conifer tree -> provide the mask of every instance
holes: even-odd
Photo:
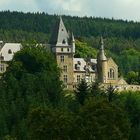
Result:
[[[99,87],[99,83],[96,79],[94,83],[93,81],[90,88],[91,96],[94,96],[95,97],[99,95],[101,91]]]
[[[84,104],[85,99],[89,96],[89,88],[88,83],[84,80],[86,79],[82,79],[79,84],[78,84],[75,92],[76,98],[81,105],[85,105]]]
[[[113,100],[115,96],[115,88],[110,84],[107,89],[107,97],[109,102],[113,101]]]

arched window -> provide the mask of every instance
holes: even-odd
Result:
[[[66,44],[66,40],[64,39],[63,38],[62,44]]]
[[[10,48],[8,51],[8,54],[12,54],[12,52]]]
[[[115,72],[113,68],[110,68],[108,72],[108,78],[110,79],[114,79],[115,77]]]

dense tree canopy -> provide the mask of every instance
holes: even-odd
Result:
[[[57,107],[61,106],[61,101],[63,94],[62,95],[61,81],[59,81],[59,70],[58,68],[55,60],[51,53],[47,50],[46,49],[39,46],[37,47],[36,47],[29,46],[25,47],[19,52],[14,56],[13,60],[9,63],[9,67],[0,80],[0,86],[1,90],[0,99],[0,112],[1,110],[0,121],[0,136],[6,135],[7,134],[14,135],[18,135],[17,139],[27,139],[27,135],[24,129],[27,129],[26,120],[28,112],[30,109],[30,107],[43,106],[41,107],[50,106]]]

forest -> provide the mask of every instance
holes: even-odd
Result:
[[[98,80],[90,85],[89,85],[83,80],[79,83],[74,91],[67,91],[63,89],[63,83],[59,80],[60,70],[57,65],[54,55],[45,49],[39,46],[34,47],[35,44],[26,46],[16,53],[12,61],[9,62],[9,66],[6,72],[2,76],[0,80],[0,139],[5,140],[76,140],[136,140],[140,140],[140,92],[125,91],[118,94],[111,85],[105,90],[100,90]]]

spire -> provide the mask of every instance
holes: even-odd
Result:
[[[75,39],[73,33],[73,31],[71,36],[72,46],[72,52],[75,53]]]
[[[54,27],[51,38],[50,39],[49,43],[53,45],[61,46],[68,45],[68,40],[69,36],[64,24],[61,15],[59,18],[59,22],[58,20],[56,24]]]
[[[72,42],[75,42],[75,37],[74,39],[73,31],[72,33]]]
[[[104,50],[104,43],[102,35],[101,38],[101,49]]]
[[[98,55],[98,59],[103,60],[103,61],[107,60],[106,55],[105,57],[104,47],[104,43],[102,35],[101,37],[101,47]]]

